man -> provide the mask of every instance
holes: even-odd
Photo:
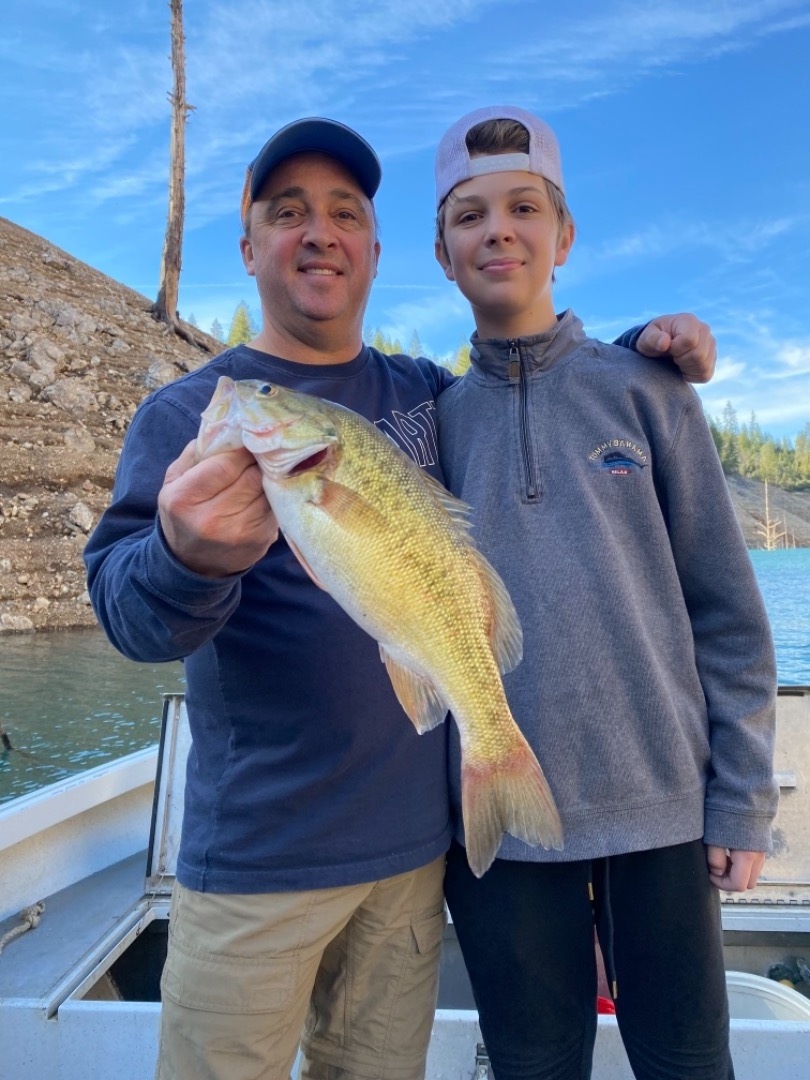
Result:
[[[362,345],[363,315],[379,257],[373,201],[382,174],[374,150],[355,132],[330,120],[309,119],[289,125],[270,138],[248,170],[243,201],[242,255],[248,274],[256,277],[262,308],[262,333],[248,346],[238,346],[144,400],[127,434],[110,506],[86,547],[89,587],[95,610],[111,641],[127,656],[142,661],[185,659],[188,712],[193,738],[164,982],[159,1080],[286,1080],[304,1027],[302,1076],[316,1080],[362,1077],[410,1080],[422,1076],[435,1002],[444,916],[441,878],[451,833],[443,728],[418,736],[397,703],[376,645],[307,576],[278,532],[252,455],[238,450],[196,462],[193,439],[219,376],[260,378],[341,402],[376,422],[438,480],[434,400],[454,378],[427,360],[385,356]],[[646,328],[641,337],[655,353],[671,346],[706,379],[713,364],[713,340],[693,316],[669,316]]]

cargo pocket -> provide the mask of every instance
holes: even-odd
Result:
[[[447,921],[445,908],[434,914],[413,920],[411,926],[415,941],[417,950],[420,955],[429,955],[441,945]]]

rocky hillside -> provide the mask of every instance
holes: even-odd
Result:
[[[89,532],[107,502],[124,431],[139,401],[152,389],[205,362],[221,345],[195,330],[205,347],[199,349],[166,330],[149,315],[150,301],[50,245],[47,241],[0,217],[0,633],[88,626],[96,624],[85,591],[81,551]],[[770,490],[770,517],[783,519],[797,546],[810,546],[810,494],[799,495]],[[765,514],[762,484],[734,479],[730,486],[750,547],[762,546],[757,523]]]
[[[41,238],[0,217],[0,632],[91,626],[96,624],[86,596],[81,555],[86,537],[107,502],[123,436],[137,403],[152,389],[205,362],[222,345],[195,330],[209,351],[193,346],[159,324],[149,314],[150,301],[50,245]]]

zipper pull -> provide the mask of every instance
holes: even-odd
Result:
[[[509,379],[515,381],[519,381],[521,376],[520,360],[518,348],[516,342],[509,340],[508,375]]]

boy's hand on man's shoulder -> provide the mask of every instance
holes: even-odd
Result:
[[[669,356],[678,366],[686,379],[694,383],[706,383],[713,377],[716,361],[716,342],[708,325],[689,313],[660,316],[648,323],[640,335],[635,347],[638,352],[649,357]]]

